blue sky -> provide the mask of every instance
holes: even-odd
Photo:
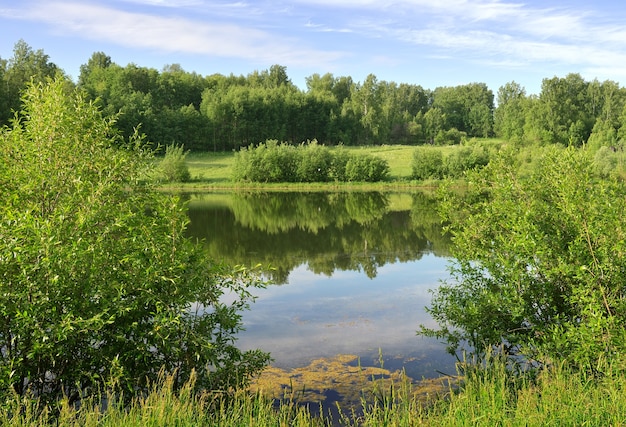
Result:
[[[76,81],[80,68],[96,50],[104,52],[121,66],[131,63],[160,70],[167,64],[179,64],[186,70],[205,75],[216,73],[243,75],[278,64],[286,66],[289,77],[297,85],[305,89],[305,76],[329,72],[337,76],[349,76],[361,83],[370,72],[380,80],[418,84],[428,89],[478,82],[486,83],[494,92],[506,82],[515,81],[525,87],[528,93],[539,93],[542,79],[577,72],[586,79],[613,80],[623,86],[626,81],[626,2],[610,0],[591,1],[530,0],[526,1],[468,0],[299,0],[292,1],[125,0],[0,0],[0,58],[11,58],[15,42],[23,38],[34,50],[41,49]]]

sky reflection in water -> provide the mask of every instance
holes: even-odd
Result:
[[[409,376],[416,378],[437,376],[439,371],[454,373],[454,359],[445,353],[442,343],[415,335],[419,325],[435,326],[424,308],[430,301],[429,289],[433,289],[446,274],[447,259],[428,254],[418,261],[389,264],[379,268],[376,278],[370,280],[363,272],[349,271],[335,271],[331,277],[313,274],[304,263],[291,272],[288,285],[274,286],[254,292],[258,297],[251,310],[243,315],[246,330],[239,335],[239,346],[245,349],[261,348],[272,352],[275,367],[290,368],[306,365],[312,358],[331,357],[337,354],[357,354],[364,366],[378,363],[380,349],[385,359],[385,368],[392,369],[405,367]]]

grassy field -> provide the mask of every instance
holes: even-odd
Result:
[[[380,183],[313,183],[303,184],[295,183],[265,184],[251,183],[243,184],[233,182],[231,177],[235,154],[234,152],[226,152],[188,153],[186,160],[191,176],[191,182],[178,184],[168,184],[163,187],[167,189],[177,189],[193,191],[207,189],[216,189],[249,188],[258,189],[303,191],[308,190],[331,190],[358,189],[362,190],[375,189],[387,189],[411,187],[432,187],[438,185],[434,182],[417,182],[411,180],[411,164],[415,147],[403,145],[383,145],[381,146],[355,147],[344,147],[347,151],[365,153],[379,157],[387,161],[390,168],[390,180]],[[454,146],[436,147],[445,154],[455,149]]]

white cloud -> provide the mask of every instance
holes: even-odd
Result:
[[[166,17],[118,10],[98,5],[69,2],[41,2],[27,11],[23,18],[50,24],[57,33],[78,35],[84,38],[110,42],[128,47],[169,52],[178,52],[230,58],[241,58],[249,60],[299,66],[329,64],[342,56],[341,52],[318,50],[304,46],[297,40],[241,25],[230,23],[199,21],[173,16]]]
[[[112,3],[96,0],[81,2],[77,0],[26,0],[19,5],[0,9],[0,15],[12,19],[30,20],[59,34],[90,40],[104,41],[131,48],[137,51],[186,53],[201,57],[233,59],[247,61],[254,65],[277,63],[293,68],[341,72],[349,70],[376,72],[382,68],[394,75],[416,63],[433,71],[440,66],[450,70],[468,65],[487,74],[494,69],[527,70],[527,74],[573,72],[589,75],[593,70],[603,71],[603,75],[622,75],[626,57],[624,17],[618,13],[609,14],[605,6],[589,3],[584,6],[552,6],[553,2],[510,0],[284,0],[122,0]]]
[[[193,6],[201,5],[203,2],[200,0],[124,0],[125,2],[130,3],[162,7],[177,8]]]
[[[302,4],[339,8],[351,8],[353,13],[344,13],[347,22],[334,24],[343,25],[364,37],[398,41],[412,45],[429,48],[428,57],[448,57],[465,60],[484,65],[516,68],[541,64],[549,66],[575,67],[582,70],[612,70],[620,74],[626,59],[626,50],[622,41],[626,39],[626,29],[621,25],[619,17],[602,16],[599,12],[593,10],[593,4],[588,5],[588,9],[559,8],[527,5],[523,3],[485,0],[399,0],[360,1],[354,0],[297,0]]]

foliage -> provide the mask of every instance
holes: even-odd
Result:
[[[435,179],[440,179],[444,177],[444,164],[442,151],[439,149],[428,147],[419,147],[414,150],[412,165],[412,173],[411,177],[418,180]]]
[[[161,370],[175,376],[175,384],[182,385],[195,369],[198,387],[223,390],[240,384],[265,364],[268,355],[257,351],[241,352],[234,345],[234,335],[241,327],[239,311],[249,305],[249,286],[256,282],[245,270],[228,268],[208,261],[201,247],[190,242],[184,232],[188,221],[185,206],[175,197],[155,192],[145,185],[153,160],[137,136],[126,143],[118,136],[113,120],[103,119],[99,110],[76,92],[68,91],[63,79],[31,86],[24,94],[24,110],[11,128],[3,129],[0,141],[0,321],[0,390],[22,396],[35,395],[44,400],[65,397],[71,403],[105,386],[130,394],[144,392],[146,381],[155,380]],[[228,291],[230,304],[219,298]]]
[[[514,81],[512,81],[499,88],[497,96],[498,98],[498,106],[494,113],[494,130],[496,134],[508,140],[521,141],[524,135],[524,127],[526,111],[525,109],[526,99],[526,92],[524,88]]]
[[[473,147],[462,146],[451,152],[444,160],[444,166],[445,172],[448,177],[460,177],[467,171],[477,168],[481,168],[489,163],[489,153],[486,148],[480,145],[477,145]]]
[[[434,139],[434,143],[438,145],[457,145],[461,143],[465,138],[467,134],[455,128],[451,128],[446,130],[440,130],[436,135]]]
[[[244,147],[236,153],[233,166],[233,181],[266,182],[294,182],[298,180],[297,172],[301,157],[301,153],[287,143],[280,143],[276,140],[268,140],[265,144],[260,144],[255,147]]]
[[[179,64],[165,65],[161,70],[130,64],[123,67],[115,63],[104,52],[95,52],[81,68],[77,86],[86,93],[87,99],[97,102],[107,117],[117,116],[117,126],[127,139],[140,124],[148,140],[161,147],[167,144],[182,145],[193,152],[236,150],[260,141],[275,139],[297,145],[301,141],[316,140],[323,144],[354,146],[389,144],[458,144],[466,137],[489,137],[493,135],[517,142],[570,145],[616,146],[626,133],[624,107],[626,103],[626,90],[613,81],[586,81],[578,74],[543,79],[539,95],[528,95],[518,83],[509,82],[498,89],[496,109],[492,91],[483,83],[425,89],[418,85],[379,80],[371,73],[362,82],[354,82],[352,77],[314,74],[306,78],[307,90],[301,90],[290,81],[285,66],[273,65],[268,69],[238,76],[217,74],[206,76],[184,71]],[[15,44],[14,57],[0,62],[0,124],[10,122],[13,110],[19,110],[20,93],[31,79],[37,82],[61,72],[41,50],[34,51],[23,40]]]
[[[598,172],[601,176],[606,178],[611,177],[618,176],[619,173],[624,171],[624,167],[626,156],[621,146],[615,147],[601,146],[596,152],[594,156],[594,161]]]
[[[358,182],[374,182],[381,181],[387,178],[389,174],[389,167],[386,161],[375,156],[363,153],[353,153],[340,149],[332,152],[328,147],[318,144],[316,140],[310,141],[295,147],[285,142],[279,143],[275,140],[269,140],[256,146],[245,147],[235,154],[235,159],[233,169],[233,179],[238,182],[324,182],[335,181]]]
[[[347,182],[346,170],[346,166],[352,155],[342,146],[341,147],[336,148],[333,154],[332,153],[330,168],[328,176],[329,176],[330,180],[337,182]]]
[[[299,154],[299,159],[296,172],[298,182],[326,182],[330,180],[331,166],[333,163],[332,155],[328,147],[318,144],[316,140],[303,144]]]
[[[190,172],[186,162],[186,157],[189,152],[185,152],[183,146],[169,145],[166,148],[165,157],[159,162],[159,166],[158,168],[160,177],[166,182],[170,183],[175,182],[188,182],[191,178]]]
[[[386,161],[377,157],[364,154],[353,154],[349,159],[345,167],[345,173],[346,181],[351,182],[377,182],[385,180],[388,176],[389,172],[389,167]]]
[[[485,137],[489,136],[493,128],[492,119],[493,104],[494,96],[492,91],[483,83],[472,83],[455,87],[442,87],[436,88],[433,92],[433,108],[440,108],[445,124],[442,129],[447,130],[455,129],[468,135]]]
[[[34,51],[23,39],[14,44],[13,55],[7,62],[0,59],[0,126],[8,124],[15,111],[19,111],[21,106],[20,93],[29,82],[42,82],[47,78],[51,78],[62,72],[54,63],[50,62],[49,57],[41,50]]]
[[[443,206],[444,218],[451,222],[450,230],[455,244],[454,254],[457,260],[452,267],[453,280],[445,283],[435,292],[429,311],[440,325],[438,330],[423,329],[422,333],[446,339],[452,352],[467,343],[479,354],[486,348],[503,345],[508,354],[519,354],[545,362],[561,360],[595,369],[600,361],[623,353],[626,340],[624,283],[626,279],[626,232],[623,220],[626,188],[623,183],[598,179],[590,153],[572,148],[559,150],[554,148],[545,151],[545,155],[527,177],[519,177],[510,153],[493,158],[487,167],[468,176],[469,190],[464,199],[448,195]]]
[[[417,147],[414,152],[412,163],[412,173],[411,177],[418,180],[435,179],[442,179],[446,177],[455,178],[461,177],[465,172],[477,168],[481,168],[489,163],[490,151],[483,145],[478,144],[473,146],[463,146],[457,147],[444,156],[443,152],[439,149],[434,147]]]

